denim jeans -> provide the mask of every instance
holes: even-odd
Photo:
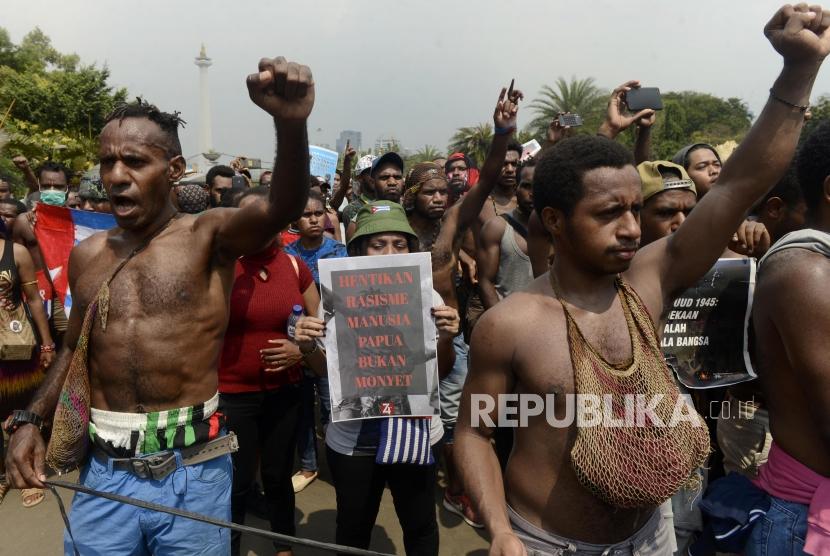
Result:
[[[297,451],[300,462],[300,469],[307,471],[318,471],[317,454],[317,447],[315,435],[315,390],[319,398],[320,416],[321,425],[325,427],[330,421],[330,399],[328,377],[309,376],[307,373],[303,380],[302,387],[303,404],[297,432]]]
[[[802,555],[806,539],[808,506],[770,496],[770,508],[766,515],[759,519],[755,525],[745,548],[745,556],[779,556]]]
[[[84,556],[108,555],[143,556],[153,554],[161,556],[171,556],[196,554],[222,556],[230,555],[230,536],[228,530],[185,518],[148,510],[83,493],[76,493],[73,499],[69,520],[76,548]],[[177,454],[177,469],[160,481],[139,478],[127,471],[113,469],[112,461],[102,462],[92,456],[81,473],[79,482],[88,488],[128,496],[206,515],[227,521],[231,516],[231,496],[232,470],[231,455],[227,454],[196,465],[182,466],[178,450],[174,450]],[[64,535],[64,550],[67,555],[75,554],[69,534]]]
[[[444,427],[444,439],[447,444],[453,444],[454,430],[457,419],[461,396],[468,370],[468,346],[464,341],[463,335],[457,335],[452,342],[456,356],[455,362],[451,371],[446,377],[440,380],[439,384],[441,417]]]
[[[698,505],[702,498],[708,483],[708,468],[698,468],[697,473],[701,475],[702,483],[700,491],[682,488],[670,498],[673,517],[674,532],[678,554],[687,554],[690,547],[703,530],[703,520],[701,511]]]

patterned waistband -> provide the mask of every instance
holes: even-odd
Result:
[[[92,408],[89,429],[90,437],[93,445],[111,457],[120,458],[149,454],[165,450],[190,446],[216,438],[222,429],[223,415],[217,412],[219,396],[217,392],[211,399],[194,406],[147,413],[131,413],[107,411]]]

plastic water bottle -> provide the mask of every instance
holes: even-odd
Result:
[[[289,338],[293,340],[295,338],[296,326],[297,322],[303,314],[304,311],[302,305],[294,305],[292,309],[292,313],[288,319],[287,330],[287,334]]]

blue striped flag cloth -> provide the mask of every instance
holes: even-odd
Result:
[[[394,417],[381,420],[380,430],[380,440],[376,457],[376,464],[387,464],[404,463],[420,465],[430,465],[435,463],[430,445],[430,418],[416,418]]]

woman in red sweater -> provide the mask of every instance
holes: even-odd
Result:
[[[230,316],[219,367],[220,410],[226,415],[228,428],[238,435],[239,451],[233,455],[234,470],[232,500],[232,520],[237,523],[244,523],[246,501],[256,474],[258,453],[271,528],[273,532],[295,535],[294,494],[291,478],[293,469],[297,425],[301,412],[301,389],[303,355],[287,335],[288,319],[295,305],[301,305],[307,314],[317,314],[320,299],[311,273],[303,261],[283,252],[276,241],[258,254],[241,257],[236,265],[235,280],[230,299]],[[245,192],[239,199],[239,208],[249,203],[264,202],[268,194],[268,188],[255,188]],[[234,531],[232,535],[232,553],[240,553],[240,535]],[[275,543],[277,554],[283,556],[292,554],[289,546]]]

